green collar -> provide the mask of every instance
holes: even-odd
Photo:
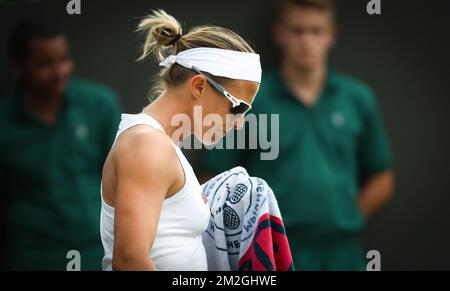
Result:
[[[63,104],[58,119],[56,123],[51,125],[47,124],[41,120],[38,116],[26,109],[23,100],[22,95],[23,85],[20,81],[14,87],[11,94],[15,117],[19,119],[25,120],[32,123],[42,125],[42,126],[52,128],[57,126],[61,121],[66,113],[68,108],[72,103],[74,97],[73,90],[71,90],[70,80],[67,86],[66,91],[63,97]]]
[[[332,69],[327,69],[327,73],[326,78],[325,85],[321,92],[317,102],[318,103],[320,99],[327,98],[331,96],[335,96],[338,89],[337,82],[337,73]],[[292,101],[299,102],[301,103],[293,94],[289,89],[286,84],[281,74],[281,70],[277,69],[274,73],[274,81],[273,83],[276,87],[276,91],[280,95]]]

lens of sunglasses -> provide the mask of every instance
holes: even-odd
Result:
[[[234,115],[241,115],[245,113],[249,108],[249,106],[248,105],[244,103],[240,103],[238,106],[234,107],[231,108],[230,112]]]
[[[191,68],[198,74],[205,76],[212,87],[216,90],[221,94],[228,98],[235,98],[228,93],[229,92],[224,91],[223,87],[217,84],[217,86],[210,78],[195,67]],[[231,114],[236,115],[242,115],[246,113],[249,109],[250,106],[242,102],[239,105],[234,107],[232,105],[230,110]]]

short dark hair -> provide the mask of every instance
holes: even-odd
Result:
[[[8,48],[10,57],[14,60],[23,60],[27,56],[29,43],[32,39],[39,38],[53,38],[59,36],[64,35],[63,31],[59,29],[57,25],[53,25],[42,19],[28,19],[22,21],[18,23],[11,33],[9,39],[9,46]]]
[[[335,15],[336,11],[335,5],[333,0],[279,0],[278,4],[277,13],[277,20],[282,20],[283,15],[286,10],[292,6],[297,7],[307,8],[311,8],[319,10],[326,11],[330,12],[333,16]]]

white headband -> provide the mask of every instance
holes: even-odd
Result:
[[[261,82],[261,75],[262,73],[259,54],[251,53],[215,48],[201,47],[186,50],[181,52],[176,55],[171,55],[161,62],[159,65],[164,67],[168,67],[173,64],[177,63],[182,66],[190,69],[193,65],[201,71],[207,72],[215,76],[226,77],[231,79],[253,81],[259,83]]]

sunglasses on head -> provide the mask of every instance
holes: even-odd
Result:
[[[251,105],[248,103],[235,97],[227,91],[226,92],[225,88],[213,80],[194,66],[192,66],[192,70],[193,70],[198,74],[204,76],[213,88],[217,90],[220,94],[224,95],[232,104],[232,107],[230,111],[232,115],[244,115],[251,109]]]

